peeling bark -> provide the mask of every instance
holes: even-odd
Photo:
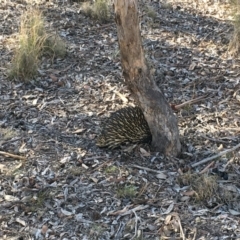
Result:
[[[178,155],[181,149],[177,120],[172,110],[161,91],[157,86],[151,75],[144,56],[139,26],[137,0],[115,0],[114,4],[116,25],[117,25],[118,40],[120,48],[121,60],[124,78],[135,100],[142,109],[151,131],[152,135],[152,145],[155,150],[165,154],[174,156]]]

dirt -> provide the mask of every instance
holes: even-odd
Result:
[[[233,33],[232,6],[226,1],[168,1],[140,1],[139,8],[143,45],[156,82],[163,91],[168,102],[177,105],[198,97],[206,96],[203,100],[180,109],[177,113],[183,153],[177,158],[166,157],[157,152],[152,151],[149,145],[128,145],[116,150],[100,149],[95,144],[103,119],[116,110],[134,103],[122,77],[120,58],[113,10],[109,22],[104,24],[85,15],[81,9],[81,3],[74,1],[18,1],[8,0],[0,3],[0,53],[1,57],[0,68],[0,211],[0,239],[174,239],[240,239],[239,148],[231,151],[203,164],[192,166],[204,159],[233,148],[240,143],[240,106],[239,75],[240,57],[229,55],[228,45]],[[9,80],[7,74],[13,55],[21,14],[32,6],[43,11],[48,30],[57,32],[66,43],[67,53],[64,58],[50,58],[43,55],[36,79],[25,81],[17,79]],[[186,174],[209,175],[216,176],[216,186],[212,194],[200,201],[192,183],[182,179]],[[149,14],[149,6],[153,9],[156,15]],[[131,189],[131,193],[123,191],[127,186]],[[27,159],[18,159],[19,155]]]

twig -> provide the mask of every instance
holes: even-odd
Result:
[[[112,216],[116,215],[125,216],[130,214],[134,211],[144,210],[145,209],[149,207],[149,205],[139,205],[136,207],[132,209],[128,210],[129,208],[133,206],[133,204],[132,204],[130,205],[129,205],[125,207],[124,208],[124,209],[113,212],[110,212],[106,215],[114,215]]]
[[[6,152],[0,151],[0,154],[3,155],[17,159],[24,160],[26,160],[26,157],[21,156],[13,154]]]
[[[125,228],[125,224],[122,222],[120,222],[118,229],[115,235],[113,235],[117,238],[115,239],[120,239],[120,236],[123,235],[123,232]]]
[[[179,216],[177,216],[177,219],[180,229],[182,240],[185,240],[186,239],[185,236],[182,226],[181,221]]]
[[[224,167],[224,171],[227,167],[227,166],[233,162],[234,162],[235,158],[233,156],[226,164]]]
[[[212,162],[205,167],[199,174],[203,174],[207,172],[210,167],[212,167],[212,166],[214,163],[214,161]]]
[[[104,159],[107,157],[105,156],[96,156],[92,157],[84,158],[84,161],[88,161],[100,159]]]
[[[18,138],[13,139],[6,141],[5,141],[1,144],[3,145],[11,143],[15,141],[17,141],[23,138],[20,137]]]
[[[165,172],[166,171],[161,171],[155,170],[148,168],[140,166],[134,164],[130,165],[136,168],[141,169],[142,169],[147,171],[156,173],[161,174]]]
[[[133,204],[132,204],[125,206],[122,210],[114,211],[116,212],[110,211],[112,212],[107,213],[107,215],[120,215],[128,211],[129,208],[133,206]]]
[[[140,198],[146,190],[149,185],[149,183],[146,183],[141,189],[138,194],[138,196],[137,194],[138,198]]]
[[[134,213],[135,217],[135,231],[134,236],[130,239],[133,240],[131,239],[136,239],[137,235],[137,228],[138,220],[140,219],[134,210],[131,211]]]
[[[121,216],[125,216],[130,214],[134,211],[144,210],[145,209],[149,207],[149,205],[140,205],[122,214],[121,215]]]
[[[198,162],[191,165],[192,167],[196,167],[197,166],[205,163],[212,160],[217,158],[221,156],[234,151],[240,147],[240,143],[238,144],[234,147],[230,149],[224,150],[226,151],[219,152],[219,153],[215,155],[204,159]]]
[[[175,222],[176,220],[179,226],[180,232],[180,236],[182,240],[185,240],[186,239],[182,226],[180,217],[179,217],[178,213],[174,212],[171,214],[171,217],[175,217],[175,221],[174,219]]]
[[[240,128],[239,127],[233,128],[235,127],[226,127],[228,128],[224,128],[224,130],[235,131],[240,132]]]
[[[204,95],[194,99],[192,99],[181,104],[177,105],[171,104],[172,109],[177,111],[178,110],[182,108],[187,105],[193,104],[198,102],[209,97],[208,93],[207,95]]]
[[[221,143],[226,144],[229,143],[223,140],[211,138],[203,135],[199,135],[202,137],[206,139],[211,141]]]
[[[196,239],[197,232],[197,228],[195,226],[194,231],[195,229],[193,239],[194,240]]]
[[[210,210],[212,211],[209,212],[214,213],[215,213],[215,210],[219,208],[225,204],[218,204],[217,206]]]
[[[106,165],[110,163],[110,162],[115,160],[115,158],[111,159],[110,159],[105,162],[104,162],[96,168],[94,168],[91,172],[91,173],[96,171],[100,169]]]

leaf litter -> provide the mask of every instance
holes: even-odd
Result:
[[[23,11],[29,7],[29,1],[16,1],[10,0],[0,3],[1,38],[0,49],[2,60],[0,64],[0,126],[1,143],[0,166],[0,239],[168,239],[172,238],[185,239],[240,239],[239,223],[240,207],[239,187],[239,148],[231,150],[239,144],[240,121],[239,58],[232,58],[227,51],[233,28],[231,21],[231,7],[227,1],[154,1],[139,0],[142,37],[147,58],[157,83],[162,88],[169,103],[175,106],[202,96],[202,100],[177,109],[176,114],[179,120],[179,128],[183,150],[179,158],[167,158],[156,152],[152,152],[148,145],[131,145],[119,150],[98,149],[94,142],[100,131],[100,124],[110,113],[125,106],[134,104],[131,95],[125,85],[122,77],[120,59],[116,33],[116,27],[112,18],[110,23],[102,24],[88,17],[81,12],[80,3],[74,1],[38,0],[31,3],[41,9],[50,27],[57,31],[66,44],[68,53],[64,58],[50,59],[43,56],[36,81],[25,83],[7,80],[7,70],[12,57],[19,20]],[[125,188],[134,189],[134,195],[118,195],[119,191]],[[210,162],[198,164],[201,160],[208,158]]]

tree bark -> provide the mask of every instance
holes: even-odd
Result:
[[[137,0],[115,0],[114,2],[115,18],[117,29],[118,40],[120,49],[121,61],[124,77],[129,89],[133,95],[134,99],[142,110],[149,125],[152,135],[152,146],[155,150],[165,154],[174,156],[178,155],[181,149],[177,120],[172,110],[161,91],[157,86],[151,75],[145,59],[144,54],[139,26],[138,7]]]

